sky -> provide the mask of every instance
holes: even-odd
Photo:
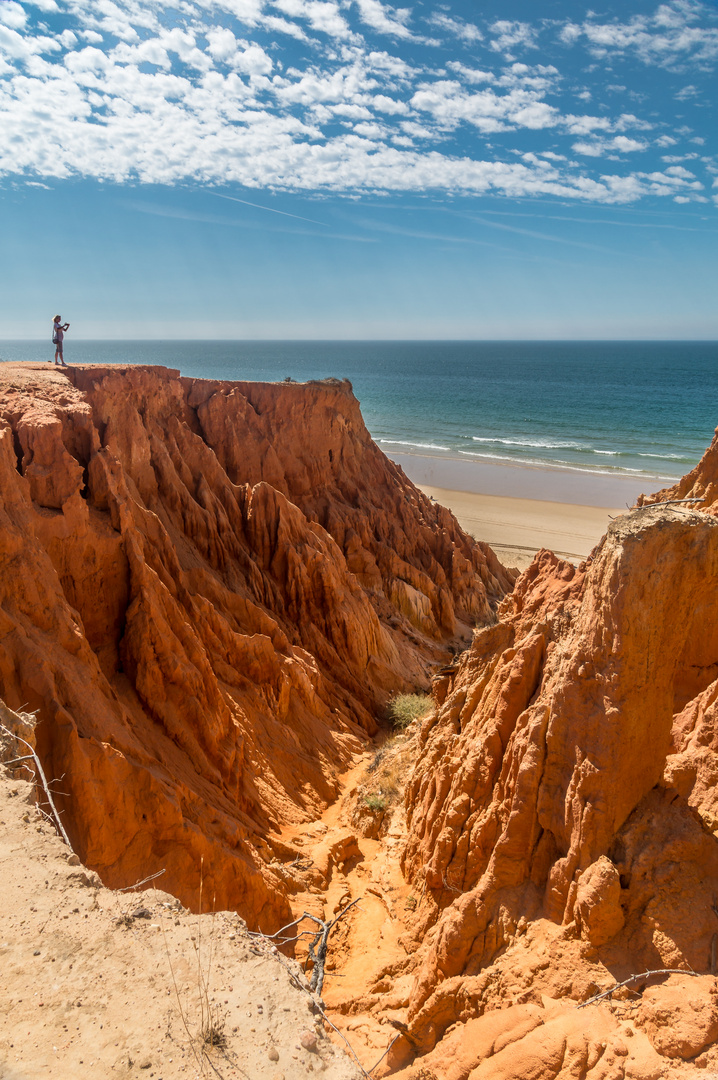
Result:
[[[460,339],[718,339],[718,125],[718,2],[689,0],[607,2],[594,9],[576,0],[455,0],[394,6],[379,0],[27,0],[0,0],[0,338],[46,338],[52,314],[61,313],[77,338]]]

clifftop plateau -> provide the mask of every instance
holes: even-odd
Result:
[[[75,849],[108,886],[125,886],[164,866],[164,886],[189,904],[195,903],[200,859],[205,856],[207,890],[220,908],[236,908],[251,924],[274,928],[289,915],[280,827],[313,817],[338,794],[337,776],[376,728],[376,716],[392,692],[428,686],[430,669],[469,639],[472,625],[485,623],[514,580],[488,548],[464,534],[451,514],[425,497],[371,441],[349,383],[336,380],[304,384],[225,383],[184,377],[165,368],[88,366],[61,370],[37,364],[2,364],[0,370],[0,693],[9,707],[37,710],[37,746],[49,776],[65,777],[59,799]]]

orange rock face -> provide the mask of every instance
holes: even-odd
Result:
[[[479,631],[458,666],[435,679],[436,710],[423,722],[420,753],[407,793],[409,835],[404,855],[405,872],[415,884],[425,883],[427,899],[420,908],[414,985],[408,1011],[408,1040],[394,1052],[395,1066],[417,1051],[443,1062],[442,1036],[457,1022],[529,1001],[541,1006],[540,1034],[520,1036],[546,1067],[518,1066],[519,1051],[491,1051],[491,1060],[455,1076],[662,1076],[661,1057],[692,1058],[717,1038],[713,998],[687,978],[652,988],[642,1007],[650,1045],[630,1070],[616,1049],[617,1072],[600,1071],[579,1025],[557,1018],[551,1043],[545,997],[580,1001],[632,973],[665,968],[716,974],[718,860],[716,782],[718,778],[718,619],[718,524],[711,514],[651,506],[616,519],[588,561],[576,569],[543,551],[499,608],[499,623]],[[566,1063],[569,1045],[584,1064],[570,1072]],[[695,1001],[679,1024],[677,1001]],[[675,1026],[671,1037],[657,1034],[663,1025]],[[589,1010],[577,1014],[590,1029]],[[461,1045],[460,1027],[450,1037]]]
[[[637,501],[637,505],[649,505],[669,500],[693,498],[701,500],[699,508],[711,513],[718,513],[718,430],[717,428],[713,440],[696,467],[679,480],[676,484],[651,495],[640,495]]]
[[[49,775],[63,778],[61,804],[77,852],[112,886],[126,885],[164,868],[163,886],[194,907],[202,859],[205,896],[219,908],[236,907],[253,925],[274,926],[289,910],[279,866],[285,850],[277,838],[280,825],[314,816],[337,792],[337,775],[375,726],[375,715],[392,692],[426,686],[431,665],[448,657],[447,644],[493,617],[492,610],[514,581],[488,549],[464,534],[450,513],[424,497],[371,441],[349,384],[337,381],[287,386],[181,379],[178,372],[157,368],[81,367],[62,372],[37,365],[5,365],[0,370],[0,693],[10,707],[38,709],[37,744]]]

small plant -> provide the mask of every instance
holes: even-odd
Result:
[[[221,1049],[226,1049],[228,1045],[228,1041],[225,1032],[225,1021],[223,1017],[214,1016],[216,1017],[208,1019],[200,1033],[202,1044],[205,1048],[211,1047]]]
[[[378,768],[386,754],[387,747],[384,745],[376,753],[371,763],[367,767],[367,772],[371,774],[373,772]]]
[[[385,810],[387,806],[387,799],[384,795],[376,793],[368,794],[364,799],[365,806],[373,812],[380,812]]]
[[[408,895],[405,901],[405,907],[410,911],[415,911],[418,905],[418,901],[414,895]]]
[[[387,714],[394,727],[402,730],[406,728],[416,720],[425,716],[432,707],[432,700],[427,694],[398,694],[387,703]]]

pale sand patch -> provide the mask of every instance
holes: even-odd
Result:
[[[575,563],[586,557],[607,529],[611,515],[625,514],[625,508],[612,510],[575,504],[471,493],[421,485],[422,490],[454,513],[462,527],[477,539],[488,543],[505,565],[525,569],[538,549],[545,547]]]

